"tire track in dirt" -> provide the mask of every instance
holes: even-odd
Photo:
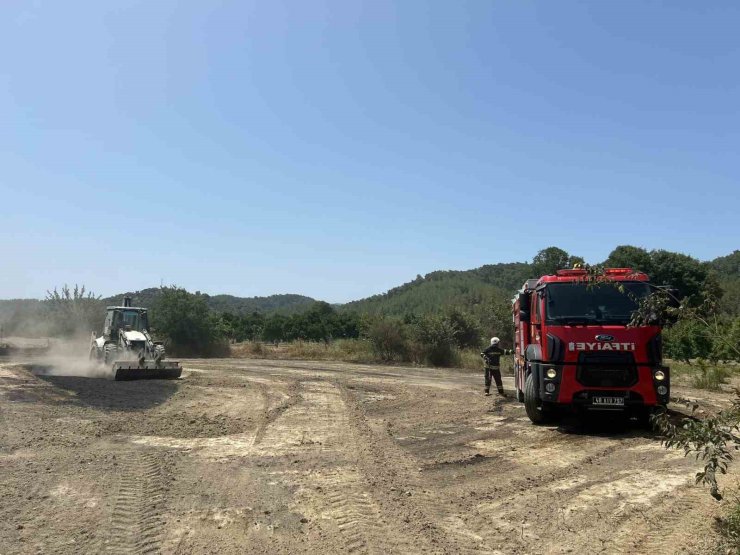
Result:
[[[341,469],[338,475],[325,475],[324,489],[331,488],[324,494],[324,499],[320,501],[326,514],[333,518],[343,539],[345,551],[349,553],[374,553],[383,554],[389,552],[383,538],[387,528],[381,513],[380,509],[362,483],[362,478],[356,469]]]
[[[117,555],[140,555],[159,552],[164,526],[164,518],[162,512],[166,490],[158,460],[154,454],[134,451],[124,451],[118,456],[120,471],[118,484],[108,532],[108,537],[101,542],[102,551]]]
[[[605,553],[629,552],[636,553],[648,553],[658,555],[674,555],[678,553],[695,553],[704,552],[707,547],[701,545],[703,539],[711,535],[712,516],[718,513],[718,503],[711,498],[707,488],[694,485],[681,487],[658,506],[651,508],[649,512],[642,511],[637,517],[628,520],[620,527],[612,541],[607,542],[604,548]]]
[[[254,380],[253,384],[260,392],[262,399],[263,406],[257,427],[238,433],[206,437],[141,436],[137,435],[127,438],[133,443],[143,445],[195,451],[208,458],[217,459],[222,458],[247,456],[253,453],[257,444],[262,441],[266,430],[283,414],[302,400],[299,381],[290,381],[286,387],[284,382],[280,382],[270,390],[263,382]],[[280,392],[283,388],[291,390],[298,390],[285,393],[285,397],[271,407],[271,403],[275,396],[274,389]]]
[[[536,532],[525,533],[529,526],[537,527],[537,517],[526,515],[530,500],[546,512],[549,505],[556,514],[555,506],[584,489],[614,480],[614,475],[604,472],[604,460],[608,464],[624,450],[650,444],[650,439],[638,436],[614,438],[582,434],[563,434],[554,429],[530,427],[528,423],[520,424],[510,418],[500,421],[514,433],[510,437],[490,440],[488,456],[493,458],[504,457],[516,466],[506,473],[506,481],[481,481],[479,476],[475,477],[476,490],[469,495],[460,493],[467,483],[463,477],[457,485],[445,484],[437,495],[414,495],[407,501],[414,505],[425,520],[432,523],[445,537],[448,549],[458,552],[497,552],[494,545],[506,552],[528,552],[542,548],[537,539],[539,533],[557,533],[551,523]],[[415,469],[420,464],[408,453],[400,449],[388,431],[367,422],[357,394],[345,387],[344,394],[354,409],[355,422],[372,441],[377,463],[381,460],[392,461],[402,488],[422,489],[429,474],[421,477]],[[425,471],[441,465],[449,470],[443,476],[449,476],[450,465],[461,464],[461,468],[485,459],[472,457],[450,462],[444,461],[423,467]],[[534,445],[516,456],[512,449]],[[482,447],[485,441],[474,440],[472,444]],[[542,521],[553,520],[543,514]],[[493,502],[481,501],[487,497]]]
[[[520,480],[512,482],[519,491],[498,491],[490,502],[483,502],[471,508],[477,522],[494,524],[496,529],[505,535],[512,551],[526,553],[537,549],[544,553],[560,553],[564,550],[617,553],[651,553],[655,550],[628,547],[635,539],[633,532],[646,525],[645,512],[650,506],[650,514],[661,514],[660,500],[664,498],[692,504],[684,499],[685,485],[694,471],[688,462],[676,462],[682,456],[666,451],[650,438],[638,437],[623,438],[615,445],[589,453],[590,443],[598,445],[599,437],[576,436],[582,440],[569,442],[565,445],[588,454],[583,463],[575,463],[569,467],[535,477],[529,486]],[[662,546],[659,534],[656,539],[648,529],[645,536]],[[548,547],[544,549],[542,541],[550,537]],[[611,539],[616,535],[625,534],[622,540]],[[643,465],[636,464],[639,459],[645,461]],[[479,534],[486,535],[483,526]]]
[[[274,420],[265,426],[256,445],[256,450],[264,455],[292,458],[296,456],[326,458],[331,457],[334,461],[329,468],[321,468],[293,476],[299,487],[296,497],[295,509],[312,515],[317,519],[331,519],[336,525],[344,547],[343,551],[350,553],[389,553],[383,537],[387,526],[382,517],[380,509],[367,489],[357,468],[345,403],[338,388],[333,384],[321,381],[305,381],[301,383],[302,397],[301,402],[293,405],[280,412]],[[286,473],[283,478],[288,481],[291,475]]]
[[[458,533],[440,524],[430,504],[422,499],[424,492],[423,484],[419,480],[419,464],[401,449],[384,433],[377,432],[367,419],[358,396],[350,387],[340,383],[339,388],[347,408],[353,437],[357,443],[358,463],[367,482],[383,487],[374,489],[385,516],[405,525],[403,532],[394,536],[393,552],[429,552],[480,553],[482,547],[478,541],[471,541],[472,535],[466,529]]]
[[[294,406],[302,400],[301,389],[302,389],[301,382],[295,380],[287,383],[288,397],[277,405],[270,408],[270,399],[268,387],[264,382],[254,382],[263,397],[264,407],[264,411],[262,420],[259,425],[255,434],[253,444],[259,444],[263,439],[268,426],[274,422],[289,409]]]

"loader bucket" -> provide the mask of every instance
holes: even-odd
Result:
[[[153,361],[147,361],[141,364],[137,361],[118,361],[113,363],[113,369],[114,377],[115,381],[146,379],[176,379],[180,377],[182,372],[182,368],[178,362],[164,361],[157,363]]]

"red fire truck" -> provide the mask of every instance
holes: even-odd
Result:
[[[518,400],[524,403],[528,417],[535,423],[542,423],[564,409],[580,411],[616,411],[646,420],[655,407],[668,404],[670,392],[669,369],[662,364],[661,328],[658,324],[635,327],[627,326],[640,300],[653,292],[647,275],[628,268],[608,268],[596,281],[585,269],[558,270],[555,274],[527,280],[512,302],[515,328],[515,385]]]

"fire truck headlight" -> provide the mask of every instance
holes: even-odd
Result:
[[[668,393],[668,389],[665,385],[661,385],[657,387],[657,393],[660,395],[665,395]]]
[[[552,379],[556,378],[557,374],[557,372],[555,368],[549,368],[546,370],[546,374],[547,378]]]
[[[661,370],[657,370],[654,374],[654,376],[655,380],[660,381],[661,381],[665,380],[666,376],[664,372]]]
[[[554,383],[550,382],[550,383],[545,384],[545,388],[546,392],[551,393],[552,393],[555,391],[556,387]]]

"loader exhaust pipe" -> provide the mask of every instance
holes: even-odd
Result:
[[[127,296],[126,295],[123,299],[123,306],[126,307],[131,307],[131,297]]]

